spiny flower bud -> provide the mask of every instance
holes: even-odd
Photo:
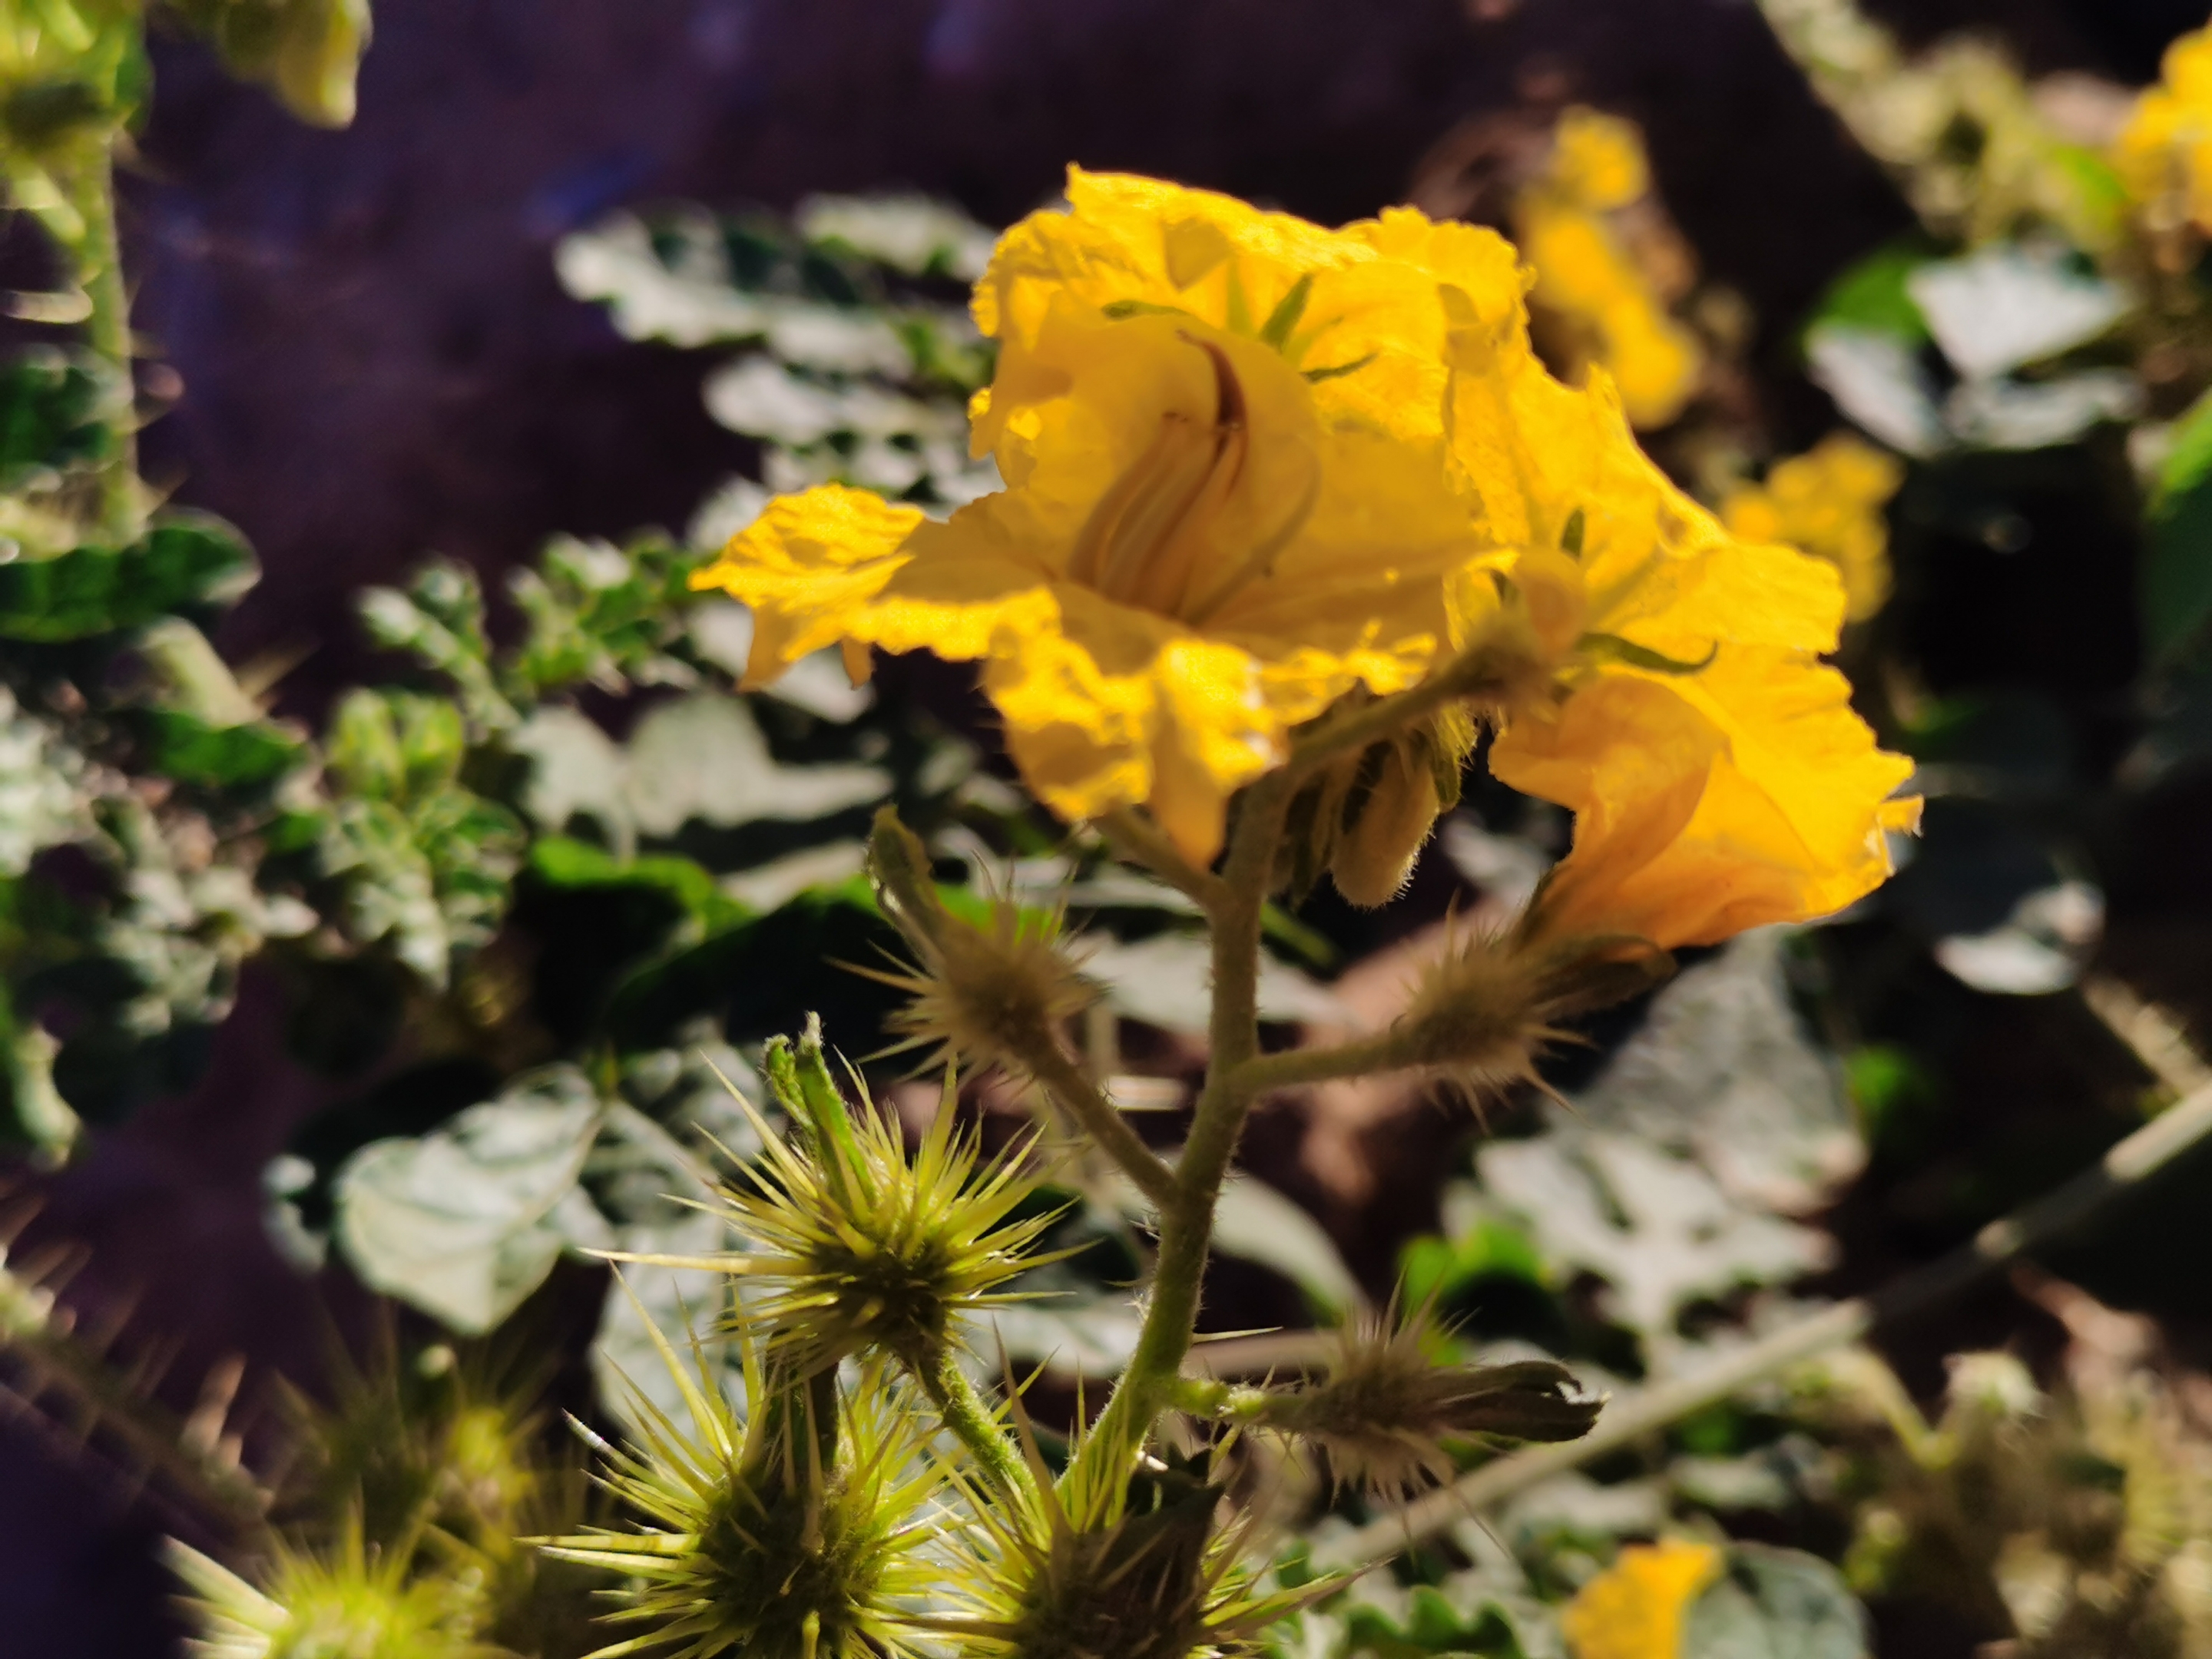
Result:
[[[1233,1407],[1235,1416],[1299,1437],[1322,1449],[1340,1484],[1358,1482],[1379,1496],[1401,1496],[1452,1473],[1451,1444],[1488,1436],[1524,1442],[1577,1439],[1592,1427],[1602,1402],[1581,1395],[1572,1374],[1553,1361],[1527,1361],[1486,1366],[1437,1364],[1429,1355],[1434,1329],[1422,1316],[1399,1324],[1388,1314],[1341,1333],[1321,1378],[1299,1386],[1264,1389]]]
[[[370,1550],[356,1519],[328,1558],[280,1547],[264,1592],[199,1552],[171,1540],[165,1547],[167,1562],[191,1592],[179,1600],[197,1632],[185,1644],[195,1659],[470,1659],[484,1650],[475,1635],[482,1610],[480,1588],[470,1576],[407,1577],[414,1547]]]
[[[1480,1102],[1519,1082],[1538,1082],[1537,1060],[1546,1047],[1563,1036],[1554,1021],[1625,1000],[1662,981],[1672,969],[1671,959],[1644,941],[1621,938],[1586,939],[1538,949],[1514,938],[1475,937],[1451,940],[1443,955],[1424,972],[1407,1008],[1392,1028],[1399,1063],[1428,1071]]]
[[[634,1390],[647,1443],[636,1450],[607,1445],[605,1485],[642,1522],[640,1531],[602,1529],[541,1542],[552,1558],[620,1573],[625,1583],[610,1594],[623,1605],[606,1621],[646,1627],[641,1633],[599,1650],[605,1656],[665,1646],[676,1659],[704,1659],[734,1650],[761,1659],[871,1659],[911,1650],[908,1608],[931,1591],[942,1568],[925,1553],[931,1529],[914,1524],[943,1480],[915,1427],[915,1415],[877,1368],[865,1368],[856,1391],[845,1397],[833,1372],[801,1382],[765,1369],[750,1344],[744,1349],[750,1421],[742,1424],[705,1367],[693,1378],[657,1333],[654,1340],[677,1381],[692,1423],[687,1431]]]
[[[1334,1585],[1290,1593],[1255,1594],[1249,1525],[1217,1525],[1224,1490],[1194,1463],[1146,1458],[1135,1474],[1119,1487],[1056,1490],[1048,1480],[1023,1426],[1040,1494],[1035,1506],[975,1505],[979,1524],[957,1542],[960,1558],[952,1582],[969,1604],[966,1617],[933,1619],[931,1627],[956,1639],[959,1651],[977,1659],[1178,1659],[1248,1651],[1258,1633]]]
[[[1020,1297],[997,1288],[1021,1272],[1057,1256],[1031,1256],[1030,1248],[1059,1212],[1018,1215],[1036,1185],[1024,1171],[1024,1144],[987,1163],[974,1134],[958,1130],[949,1095],[909,1165],[898,1126],[869,1107],[849,1109],[826,1063],[817,1023],[811,1019],[799,1042],[771,1042],[763,1065],[771,1088],[796,1127],[794,1140],[780,1136],[740,1096],[738,1103],[762,1135],[763,1154],[719,1191],[716,1210],[750,1248],[711,1257],[611,1255],[611,1259],[723,1271],[749,1282],[742,1317],[761,1328],[774,1359],[807,1375],[873,1348],[886,1351],[913,1370],[926,1370],[959,1334],[963,1318]]]
[[[913,1000],[893,1021],[907,1037],[896,1049],[933,1048],[934,1062],[999,1066],[1018,1075],[1026,1072],[1041,1048],[1054,1045],[1060,1025],[1097,998],[1060,945],[1061,916],[1024,908],[1005,896],[993,896],[979,920],[957,915],[947,908],[931,877],[927,853],[921,841],[886,807],[878,813],[870,840],[870,866],[880,903],[918,958],[914,972],[859,971],[908,994]]]

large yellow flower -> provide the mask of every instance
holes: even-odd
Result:
[[[2148,210],[2154,229],[2171,229],[2192,222],[2200,229],[2212,234],[2212,26],[2175,40],[2163,58],[2161,82],[2142,93],[2113,149],[2113,163],[2130,194]]]
[[[1001,714],[1012,754],[1039,799],[1073,820],[1147,805],[1188,859],[1206,863],[1218,848],[1228,796],[1281,760],[1286,733],[1358,684],[1383,694],[1413,684],[1455,637],[1445,581],[1481,551],[1467,505],[1449,487],[1438,458],[1355,424],[1323,425],[1311,385],[1273,348],[1188,317],[1147,313],[1116,318],[1063,295],[1034,331],[1023,400],[999,422],[998,457],[1009,486],[937,525],[915,510],[833,485],[776,501],[702,577],[756,607],[759,617],[747,678],[757,684],[820,647],[846,641],[983,662],[983,685]]]
[[[778,501],[698,580],[744,599],[759,613],[748,682],[766,681],[805,653],[837,642],[979,659],[1017,764],[1040,799],[1070,819],[1145,804],[1191,860],[1208,861],[1219,845],[1229,795],[1280,761],[1287,732],[1358,685],[1383,694],[1411,685],[1498,604],[1496,590],[1465,580],[1471,569],[1507,557],[1453,484],[1444,451],[1445,338],[1456,312],[1516,319],[1522,280],[1510,247],[1494,234],[1401,211],[1336,233],[1205,191],[1077,171],[1070,173],[1071,211],[1036,214],[1007,233],[975,294],[978,322],[1002,342],[998,374],[973,409],[975,452],[994,453],[1008,488],[934,525],[917,511],[833,486]]]
[[[1745,663],[1771,668],[1789,691],[1833,642],[1843,599],[1832,568],[1790,550],[1735,542],[1640,455],[1603,376],[1575,391],[1551,378],[1528,346],[1522,271],[1495,234],[1401,210],[1334,232],[1203,191],[1073,171],[1069,210],[1036,214],[1007,233],[975,296],[978,322],[1002,343],[996,380],[973,407],[975,450],[994,455],[1007,488],[936,524],[914,508],[833,485],[776,501],[699,577],[756,608],[751,684],[833,643],[860,669],[870,647],[978,661],[1016,763],[1039,799],[1073,820],[1145,805],[1194,862],[1215,855],[1231,794],[1282,761],[1291,732],[1356,688],[1382,696],[1413,685],[1516,605],[1558,662],[1562,697],[1515,714],[1498,746],[1502,777],[1584,811],[1585,831],[1553,889],[1563,923],[1683,942],[1709,925],[1647,902],[1648,847],[1616,826],[1650,823],[1649,803],[1620,797],[1604,721],[1607,683],[1639,677],[1698,718],[1766,731],[1765,714],[1735,713]],[[1865,855],[1895,762],[1836,773],[1820,800],[1774,799],[1784,823],[1852,820],[1861,832],[1849,848],[1808,836],[1755,903],[1724,908],[1762,921],[1835,908],[1881,878]],[[1753,748],[1645,721],[1664,799],[1751,765]],[[1681,851],[1726,844],[1729,794],[1670,830]],[[1625,908],[1611,921],[1562,902],[1602,872]],[[1846,712],[1830,745],[1873,756],[1872,738]]]

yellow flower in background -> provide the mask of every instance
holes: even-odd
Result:
[[[1730,532],[1748,541],[1784,543],[1835,565],[1844,580],[1848,621],[1863,621],[1879,612],[1893,586],[1883,508],[1902,484],[1905,469],[1895,458],[1848,432],[1837,432],[1804,454],[1775,463],[1763,484],[1744,483],[1731,490],[1722,503],[1722,516]]]
[[[1535,271],[1533,302],[1559,324],[1577,356],[1603,367],[1615,381],[1632,423],[1639,428],[1662,426],[1676,417],[1694,392],[1704,369],[1704,353],[1694,334],[1673,317],[1607,216],[1648,194],[1649,172],[1639,134],[1632,124],[1584,108],[1571,108],[1560,117],[1548,166],[1519,196],[1512,207],[1515,232],[1523,255]]]
[[[1551,702],[1511,711],[1489,756],[1492,770],[1503,782],[1575,811],[1574,846],[1545,886],[1534,924],[1547,934],[1632,933],[1666,947],[1714,942],[1750,927],[1831,915],[1877,886],[1892,871],[1886,833],[1916,823],[1917,803],[1890,801],[1911,763],[1882,751],[1849,705],[1849,684],[1818,659],[1836,647],[1845,602],[1835,568],[1788,547],[1737,540],[1638,452],[1601,376],[1583,393],[1514,368],[1526,337],[1474,324],[1453,338],[1455,456],[1493,532],[1528,548],[1510,578],[1532,594],[1531,612],[1571,614],[1578,647]]]
[[[2149,210],[2156,228],[2172,228],[2189,222],[2212,234],[2212,26],[2175,40],[2164,55],[2161,82],[2142,94],[2113,149],[2112,162],[2130,195]]]
[[[1688,1610],[1698,1596],[1719,1577],[1723,1552],[1710,1545],[1676,1540],[1624,1548],[1612,1566],[1585,1584],[1562,1615],[1562,1627],[1575,1659],[1697,1659],[1682,1652],[1682,1636]]]

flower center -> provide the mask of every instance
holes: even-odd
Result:
[[[1215,412],[1209,423],[1177,410],[1164,414],[1153,441],[1102,495],[1077,537],[1068,576],[1113,600],[1200,626],[1235,592],[1267,573],[1274,556],[1303,523],[1312,505],[1315,479],[1281,528],[1262,538],[1223,578],[1207,568],[1219,566],[1218,521],[1243,475],[1250,445],[1247,398],[1227,355],[1218,344],[1185,334],[1182,337],[1206,355],[1215,373]]]

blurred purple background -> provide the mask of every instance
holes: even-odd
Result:
[[[556,240],[616,205],[672,198],[787,205],[809,191],[918,186],[1001,223],[1052,195],[1066,161],[1163,173],[1340,222],[1403,198],[1420,159],[1459,123],[1543,90],[1625,112],[1646,124],[1662,194],[1711,275],[1748,295],[1772,344],[1836,268],[1910,221],[1879,173],[1836,132],[1745,0],[380,0],[355,128],[306,131],[189,45],[161,46],[155,112],[125,204],[139,329],[183,378],[183,401],[146,438],[149,475],[244,528],[266,571],[222,639],[233,659],[306,653],[284,686],[286,712],[309,714],[368,665],[349,595],[434,550],[496,573],[556,531],[617,535],[645,524],[680,526],[705,489],[747,456],[700,408],[701,357],[627,343],[553,279]],[[75,1294],[88,1308],[135,1305],[134,1331],[176,1341],[182,1378],[237,1352],[266,1372],[312,1377],[328,1326],[320,1291],[276,1259],[259,1231],[258,1171],[317,1098],[315,1084],[279,1058],[269,988],[251,983],[201,1091],[144,1114],[51,1187],[38,1232],[90,1247]],[[30,1424],[0,1422],[0,1659],[132,1659],[173,1650],[165,1580],[148,1551],[168,1517]],[[1917,38],[1971,21],[1999,21],[2038,70],[2071,66],[2146,80],[2166,38],[2203,20],[2203,0],[1953,0],[1878,8]],[[1806,433],[1827,420],[1808,393]]]

